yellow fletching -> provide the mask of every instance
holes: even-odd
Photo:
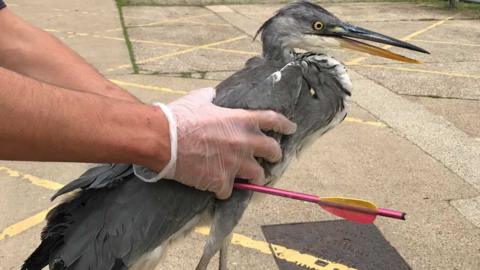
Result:
[[[363,208],[367,208],[370,209],[375,210],[378,208],[374,204],[368,201],[363,200],[359,199],[348,198],[338,197],[319,197],[319,200],[323,201],[327,201],[336,203],[346,205]]]

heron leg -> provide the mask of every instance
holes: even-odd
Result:
[[[219,270],[227,270],[228,262],[228,249],[231,242],[232,237],[232,233],[230,233],[223,241],[222,246],[220,250],[219,263]]]
[[[252,194],[251,192],[242,190],[234,190],[231,197],[227,200],[223,201],[217,200],[215,206],[214,215],[210,232],[200,260],[195,270],[206,270],[211,258],[219,251],[221,251],[219,263],[219,269],[225,270],[227,266],[227,246],[229,245],[231,233],[243,214],[243,213],[247,206]]]

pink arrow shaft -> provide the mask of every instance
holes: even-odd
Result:
[[[381,208],[379,208],[375,211],[370,209],[363,209],[358,207],[340,204],[326,201],[322,201],[318,196],[312,195],[280,189],[276,188],[245,183],[234,183],[234,188],[253,191],[278,196],[285,197],[298,200],[311,202],[328,206],[351,210],[352,211],[373,214],[387,217],[392,218],[404,220],[405,218],[405,213],[399,211]]]

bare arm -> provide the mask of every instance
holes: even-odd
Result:
[[[65,89],[43,83],[0,67],[0,159],[17,160],[62,161],[133,163],[139,164],[160,171],[166,164],[170,158],[170,146],[168,122],[160,109],[156,107],[109,98],[98,95]]]
[[[51,35],[29,24],[18,17],[5,8],[0,11],[0,65],[6,68],[35,79],[54,85],[69,89],[78,90],[95,93],[106,96],[132,101],[138,101],[135,97],[130,94],[106,79],[82,58],[77,54]]]

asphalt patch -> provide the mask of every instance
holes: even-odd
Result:
[[[372,224],[366,225],[358,224],[342,220],[337,220],[333,221],[328,221],[305,223],[270,225],[261,226],[266,239],[268,243],[279,245],[326,260],[338,263],[361,270],[382,270],[386,269],[391,270],[398,270],[411,269],[410,267],[391,244],[387,241],[377,227]],[[280,270],[302,270],[307,268],[302,267],[275,257],[276,262]],[[319,260],[316,264],[320,266],[326,266],[326,262]]]

